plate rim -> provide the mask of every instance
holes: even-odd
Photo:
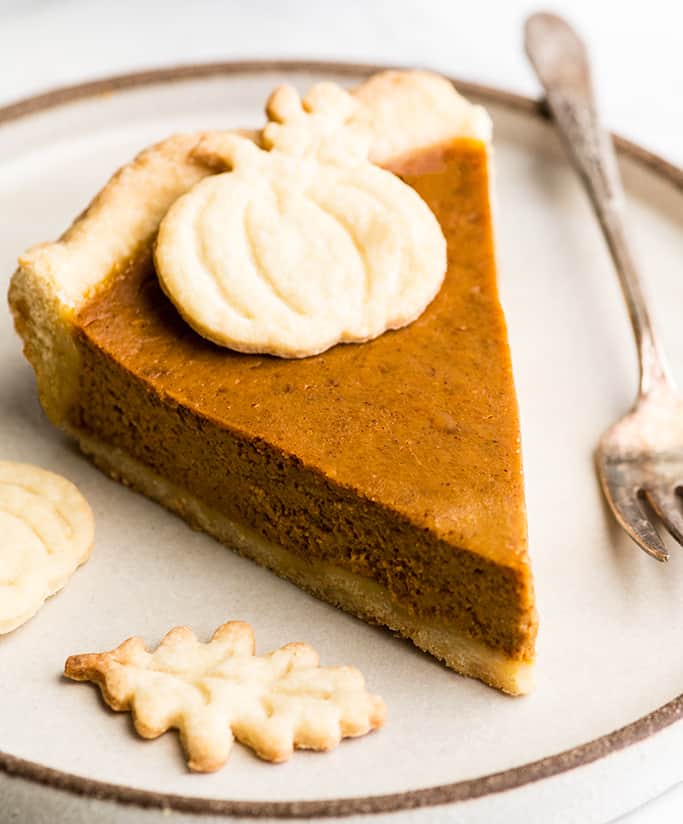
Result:
[[[189,814],[262,818],[315,818],[387,813],[466,801],[513,789],[584,766],[646,739],[683,718],[683,693],[657,709],[623,727],[573,748],[509,769],[470,779],[397,793],[359,797],[298,801],[262,801],[215,799],[164,793],[101,781],[50,767],[0,751],[0,773],[80,797],[149,809],[157,809]],[[64,105],[110,93],[181,81],[229,75],[287,72],[331,73],[358,79],[382,70],[411,67],[356,62],[289,59],[237,60],[177,65],[113,75],[72,85],[61,86],[0,107],[0,126]],[[448,78],[464,93],[535,118],[549,119],[545,102],[497,87],[459,79],[448,74]],[[683,169],[641,145],[614,134],[617,151],[683,192]]]

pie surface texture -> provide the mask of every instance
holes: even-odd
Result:
[[[448,270],[440,292],[415,323],[364,344],[341,344],[317,356],[294,361],[221,349],[200,336],[185,323],[161,290],[152,259],[157,226],[175,200],[213,170],[192,152],[208,133],[176,136],[148,149],[120,170],[58,242],[36,247],[23,256],[10,288],[10,305],[37,378],[40,400],[51,421],[73,435],[101,469],[180,514],[192,524],[314,594],[366,620],[388,626],[458,671],[516,695],[530,689],[537,620],[529,564],[517,410],[504,317],[498,300],[490,207],[488,125],[485,113],[463,100],[443,78],[416,72],[389,72],[375,76],[353,92],[361,105],[354,116],[373,132],[371,159],[412,186],[437,216],[448,245]]]

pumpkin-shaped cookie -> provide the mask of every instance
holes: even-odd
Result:
[[[346,92],[330,83],[316,86],[302,104],[294,90],[285,86],[276,91],[267,108],[271,119],[261,135],[264,148],[237,134],[216,135],[199,146],[195,153],[230,170],[204,179],[174,203],[161,224],[154,257],[161,285],[186,321],[205,338],[239,351],[268,353],[285,357],[301,357],[321,352],[339,342],[361,342],[411,322],[422,313],[441,286],[446,268],[446,244],[436,218],[418,194],[396,176],[368,162],[369,143],[364,134],[349,122],[355,102]]]

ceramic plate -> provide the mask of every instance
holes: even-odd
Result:
[[[669,565],[654,563],[619,532],[602,502],[591,455],[600,433],[629,406],[636,390],[636,365],[624,307],[595,221],[551,129],[534,103],[493,90],[460,83],[463,92],[487,105],[494,119],[500,283],[508,320],[522,418],[531,548],[541,622],[536,692],[515,700],[449,671],[405,642],[325,605],[187,527],[179,518],[99,474],[44,418],[5,304],[0,305],[0,458],[37,463],[75,480],[94,507],[98,536],[91,560],[26,626],[0,640],[0,814],[16,812],[18,820],[160,820],[207,815],[261,816],[391,814],[411,819],[439,804],[441,815],[463,822],[495,820],[495,813],[523,811],[525,821],[555,821],[605,821],[683,779],[683,725],[673,723],[683,712],[683,549],[674,547]],[[175,733],[147,743],[134,736],[129,717],[106,710],[96,689],[61,679],[63,660],[71,653],[109,648],[135,632],[155,644],[169,627],[186,623],[203,637],[228,618],[252,622],[261,652],[295,639],[309,641],[322,652],[324,663],[354,663],[386,701],[390,712],[386,729],[326,754],[299,753],[286,765],[270,766],[237,745],[228,767],[211,776],[187,773]],[[56,237],[117,168],[146,144],[180,130],[249,126],[261,122],[263,101],[275,84],[288,80],[303,89],[323,78],[355,83],[369,67],[270,63],[192,67],[120,78],[33,99],[0,112],[0,267],[3,293],[19,252],[36,242]],[[633,241],[647,274],[657,319],[675,372],[683,378],[683,185],[681,172],[645,152],[621,143]]]

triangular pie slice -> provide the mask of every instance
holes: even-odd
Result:
[[[28,359],[35,369],[41,402],[51,421],[73,435],[102,470],[177,512],[190,523],[321,598],[368,621],[387,626],[458,671],[516,695],[530,689],[537,621],[529,563],[517,408],[504,317],[498,300],[490,204],[489,121],[485,111],[466,102],[443,77],[417,72],[389,72],[376,75],[353,92],[360,104],[354,117],[373,132],[371,159],[403,178],[423,197],[438,219],[448,243],[448,272],[440,292],[417,322],[364,344],[339,345],[322,354],[298,360],[240,354],[214,345],[194,333],[160,290],[151,255],[159,222],[176,199],[211,171],[191,154],[202,135],[178,135],[148,149],[122,168],[58,242],[33,248],[21,260],[10,289],[10,302]]]

